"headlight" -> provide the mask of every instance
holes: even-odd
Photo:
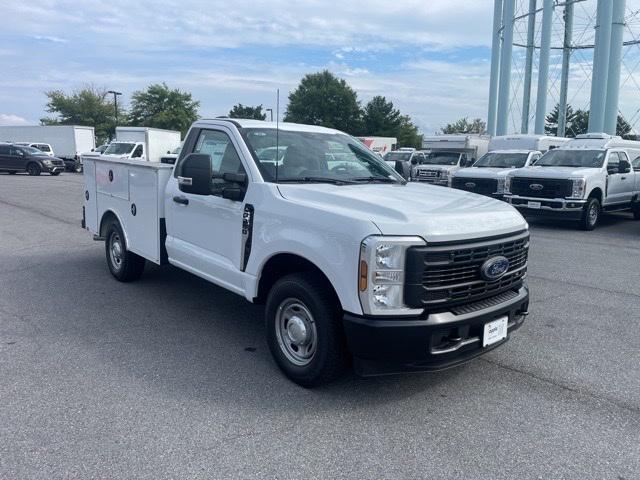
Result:
[[[505,189],[506,179],[504,178],[498,178],[497,181],[497,186],[496,191],[495,193],[499,194],[503,194],[505,193]]]
[[[510,191],[511,182],[511,178],[510,176],[506,176],[504,180],[504,189],[503,193],[506,194],[512,193]]]
[[[404,282],[406,249],[412,246],[423,246],[427,243],[419,237],[383,236],[369,236],[361,243],[358,288],[362,309],[365,314],[384,315],[413,315],[421,313],[422,309],[412,309],[404,306]]]
[[[47,166],[51,166],[52,164],[52,162],[50,160],[46,159],[41,161],[43,162],[42,163]]]
[[[572,182],[573,183],[572,190],[571,198],[583,199],[585,192],[586,180],[583,178],[580,179],[573,179]]]

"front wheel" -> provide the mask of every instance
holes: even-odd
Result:
[[[341,324],[341,309],[338,301],[329,284],[318,275],[300,274],[293,274],[282,278],[274,285],[269,294],[266,307],[266,321],[267,339],[270,350],[280,369],[294,382],[305,387],[313,387],[330,382],[340,375],[348,362],[348,356]]]
[[[61,172],[57,171],[55,172],[50,172],[51,177],[52,176],[56,176],[60,175]]]
[[[595,229],[600,219],[601,211],[601,206],[599,200],[596,198],[590,198],[586,204],[582,215],[581,224],[581,228],[584,230],[590,231]]]
[[[8,171],[8,174],[11,175],[15,175],[16,173],[16,171],[14,170]]]
[[[107,263],[111,274],[118,280],[122,282],[130,282],[139,279],[143,272],[145,264],[145,259],[134,253],[127,250],[124,234],[118,221],[114,219],[110,221],[106,229],[106,235],[105,248]]]
[[[31,176],[39,176],[41,172],[41,170],[40,166],[36,163],[29,163],[27,166],[27,173]]]

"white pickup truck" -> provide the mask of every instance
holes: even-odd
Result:
[[[451,187],[501,199],[505,192],[504,188],[507,176],[516,169],[530,166],[541,157],[541,155],[551,149],[557,148],[568,142],[568,138],[540,135],[517,134],[493,137],[489,143],[489,152],[483,156],[470,167],[457,170],[453,175]]]
[[[159,264],[170,263],[255,302],[265,302],[267,341],[273,356],[285,375],[301,385],[314,386],[335,378],[352,358],[357,372],[364,375],[395,372],[439,370],[462,363],[504,343],[523,322],[528,310],[528,291],[525,281],[529,243],[528,225],[518,212],[508,204],[464,192],[408,183],[356,139],[338,131],[315,126],[232,119],[199,120],[191,128],[175,165],[137,161],[88,158],[85,167],[85,201],[82,224],[99,240],[104,240],[108,267],[116,279],[129,282],[140,277],[146,260]],[[282,156],[259,157],[266,147],[284,152]]]
[[[526,215],[562,218],[579,221],[583,229],[592,230],[596,227],[603,211],[617,211],[632,210],[636,219],[640,219],[640,176],[632,167],[640,156],[640,142],[627,140],[602,133],[592,133],[579,135],[559,148],[546,153],[532,166],[512,171],[507,177],[505,198]]]

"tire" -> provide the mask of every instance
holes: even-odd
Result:
[[[105,229],[105,250],[107,263],[111,273],[118,281],[125,282],[131,282],[140,278],[144,270],[145,264],[145,259],[134,253],[126,250],[125,236],[118,221],[114,219],[111,219]]]
[[[16,171],[12,170],[7,172],[9,173],[7,174],[11,175],[15,175],[16,173]]]
[[[27,173],[31,176],[39,176],[41,173],[41,169],[40,167],[37,163],[33,162],[27,165],[26,169]]]
[[[601,213],[601,206],[599,201],[597,198],[591,197],[586,204],[582,214],[582,217],[580,223],[582,229],[588,231],[594,230],[597,226],[600,219]]]
[[[634,220],[640,220],[640,203],[634,204],[632,211]]]
[[[266,306],[266,325],[268,346],[278,366],[289,379],[304,387],[313,387],[328,383],[340,376],[347,364],[349,358],[341,322],[341,310],[339,302],[328,283],[320,275],[296,273],[286,276],[276,282],[269,293]]]
[[[51,172],[50,175],[52,176],[56,176],[60,175],[61,172]]]

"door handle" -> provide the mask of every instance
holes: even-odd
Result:
[[[173,201],[180,204],[187,205],[189,204],[189,200],[185,197],[181,196],[174,196],[173,199]]]
[[[625,176],[621,177],[621,180],[626,180],[626,178],[628,177]]]

